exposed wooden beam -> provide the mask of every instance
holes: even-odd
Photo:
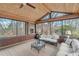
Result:
[[[36,24],[34,24],[35,32],[36,34]]]
[[[65,12],[57,11],[50,11],[52,12],[59,13],[70,14],[75,14],[70,12]]]
[[[50,22],[59,21],[72,19],[79,18],[79,15],[67,15],[59,17],[48,19],[47,21],[43,20],[37,21],[35,22],[36,24],[41,23]]]
[[[48,12],[46,13],[41,17],[37,20],[35,21],[39,21],[44,17],[50,13]]]

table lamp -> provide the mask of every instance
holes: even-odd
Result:
[[[66,32],[67,38],[70,38],[71,32],[72,31],[68,30]]]

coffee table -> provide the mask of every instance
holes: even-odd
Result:
[[[45,42],[41,41],[37,41],[32,44],[31,45],[31,50],[33,48],[37,50],[39,54],[39,51],[43,48],[45,48]]]

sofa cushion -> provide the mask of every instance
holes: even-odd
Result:
[[[50,42],[57,43],[57,39],[51,37],[53,36],[49,35],[41,35],[40,41],[41,40],[42,40]]]

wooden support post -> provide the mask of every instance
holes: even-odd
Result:
[[[35,28],[35,34],[36,32],[36,24],[34,24]]]

